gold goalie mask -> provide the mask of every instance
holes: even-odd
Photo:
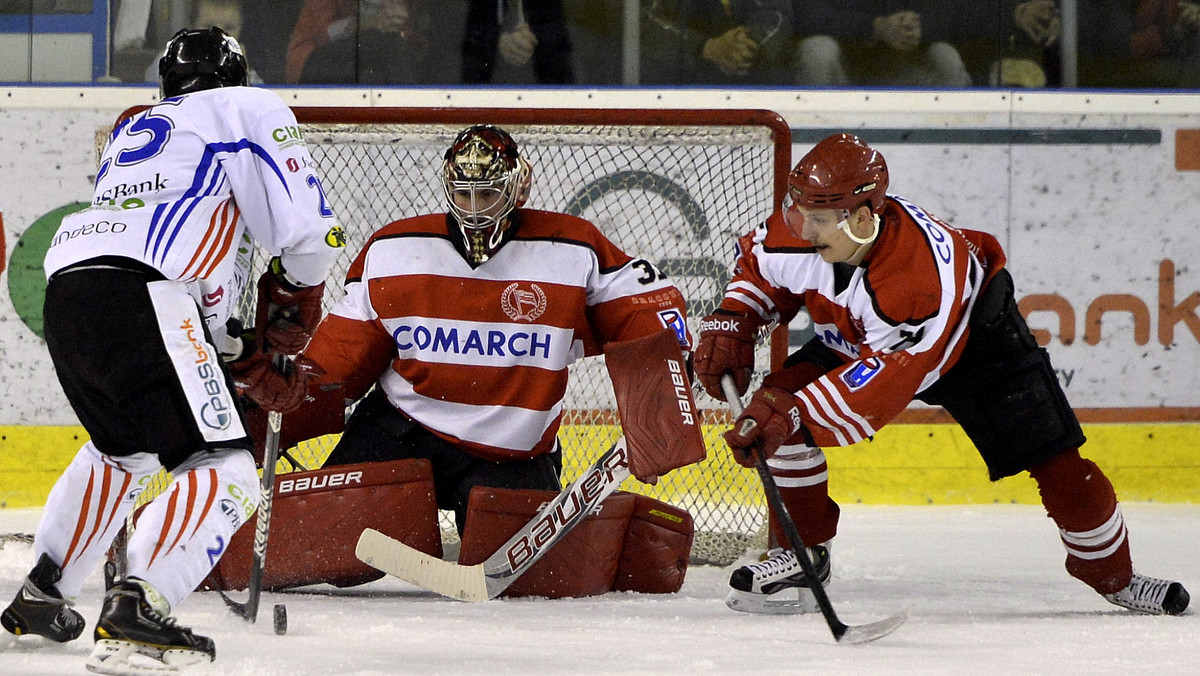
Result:
[[[478,265],[495,255],[505,240],[504,236],[511,224],[513,210],[524,205],[528,198],[531,181],[531,167],[520,155],[516,144],[507,132],[492,125],[476,125],[461,131],[445,154],[442,169],[442,181],[449,209],[464,238],[465,256],[472,265]]]

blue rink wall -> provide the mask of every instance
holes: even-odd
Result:
[[[1200,369],[1200,239],[1193,221],[1200,193],[1200,95],[1165,93],[1118,94],[1002,91],[942,92],[938,91],[378,89],[278,89],[292,105],[633,108],[748,108],[776,110],[791,127],[793,159],[831,131],[853,131],[883,152],[892,170],[892,189],[956,226],[992,232],[1006,248],[1023,313],[1051,355],[1067,395],[1079,411],[1090,441],[1083,450],[1107,472],[1123,500],[1195,502],[1200,494],[1200,455],[1197,451],[1200,392],[1193,384]],[[0,91],[0,167],[5,259],[0,296],[0,506],[37,506],[84,436],[60,392],[42,342],[32,324],[41,320],[30,294],[38,262],[22,258],[22,235],[47,214],[91,199],[97,131],[130,105],[153,103],[152,88],[21,88]],[[912,409],[869,442],[828,452],[833,492],[840,500],[890,504],[1036,502],[1033,483],[1020,477],[993,484],[962,432],[928,409]],[[741,470],[712,458],[713,490]],[[806,327],[792,326],[798,341]],[[711,455],[723,453],[718,440]]]

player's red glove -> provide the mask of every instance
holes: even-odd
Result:
[[[739,394],[745,394],[748,388],[754,364],[754,343],[759,324],[746,315],[722,310],[718,310],[701,320],[698,346],[694,354],[694,368],[696,377],[709,395],[724,402],[725,397],[719,380],[726,372],[732,375]]]
[[[295,354],[304,348],[322,318],[321,303],[325,287],[324,283],[306,287],[297,286],[287,281],[279,258],[275,257],[257,283],[256,331],[260,342],[260,349],[283,354]]]
[[[309,380],[324,375],[324,370],[312,360],[302,356],[293,362],[286,362],[282,372],[275,367],[269,354],[257,351],[244,358],[229,364],[235,385],[241,394],[251,399],[265,410],[287,413],[295,410],[303,403],[307,394]]]
[[[747,407],[734,423],[733,428],[723,435],[726,442],[732,449],[735,461],[745,467],[754,467],[757,453],[769,459],[787,439],[803,428],[800,410],[795,397],[789,392],[783,389],[767,387],[756,392]]]

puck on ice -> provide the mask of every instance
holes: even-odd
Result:
[[[274,631],[277,635],[282,635],[286,633],[288,621],[287,620],[286,606],[283,604],[275,604],[273,613]]]

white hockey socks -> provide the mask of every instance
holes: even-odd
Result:
[[[143,453],[117,458],[105,456],[89,440],[81,448],[49,493],[36,534],[33,554],[35,562],[44,552],[61,565],[63,575],[56,586],[66,599],[78,596],[87,578],[100,564],[149,478],[161,468],[156,456]]]
[[[148,582],[172,608],[189,595],[205,578],[225,551],[233,535],[255,512],[261,492],[257,470],[249,452],[241,449],[222,449],[214,452],[197,454],[175,471],[173,483],[164,493],[152,501],[138,518],[135,530],[128,543],[128,575]]]

